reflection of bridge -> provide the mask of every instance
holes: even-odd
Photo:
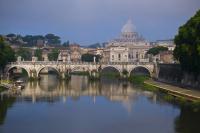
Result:
[[[103,84],[100,82],[93,82],[91,83],[87,81],[89,80],[84,79],[78,80],[80,79],[76,79],[80,84],[79,83],[77,87],[77,83],[73,82],[65,83],[67,82],[60,82],[52,86],[56,87],[48,91],[48,86],[46,86],[46,88],[43,86],[38,82],[28,82],[25,89],[23,90],[22,91],[20,96],[17,97],[22,98],[22,99],[34,102],[42,100],[43,101],[56,100],[61,97],[62,97],[64,101],[68,98],[71,98],[75,100],[82,96],[92,96],[90,97],[102,96],[106,97],[108,100],[115,101],[127,102],[127,101],[135,99],[139,96],[144,95],[152,99],[153,99],[157,96],[154,93],[137,89],[133,89],[133,88],[130,83],[127,83],[125,87],[123,83],[116,83],[118,84],[111,83],[107,84]],[[81,81],[82,83],[79,82]]]
[[[110,67],[115,69],[122,75],[124,70],[127,71],[128,75],[130,75],[132,71],[133,71],[137,68],[141,68],[148,72],[150,72],[149,73],[151,77],[154,72],[154,64],[149,62],[147,63],[138,63],[140,62],[134,63],[112,63],[88,63],[84,62],[78,63],[71,63],[52,61],[22,61],[18,62],[13,62],[7,65],[6,68],[6,73],[7,73],[13,68],[22,68],[27,71],[29,77],[33,77],[35,78],[39,77],[39,72],[45,68],[51,68],[55,70],[63,78],[65,78],[65,74],[70,72],[79,71],[89,72],[90,74],[94,72],[102,72],[100,71],[104,69]]]

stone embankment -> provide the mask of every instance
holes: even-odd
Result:
[[[190,101],[199,101],[200,99],[200,91],[196,90],[192,90],[187,88],[183,88],[179,87],[164,83],[156,81],[150,80],[146,80],[148,81],[144,81],[144,83],[155,87],[160,89],[161,91],[165,91],[167,93],[176,97],[182,97]]]
[[[163,82],[186,88],[192,88],[196,89],[200,91],[200,75],[198,76],[194,76],[193,74],[185,72],[186,71],[181,70],[181,68],[179,64],[158,64],[158,72],[159,70],[158,79],[156,80]]]

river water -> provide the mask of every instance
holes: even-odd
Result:
[[[200,113],[184,107],[180,107],[167,102],[156,93],[144,90],[144,89],[136,87],[131,83],[114,79],[108,79],[104,78],[99,81],[92,82],[88,80],[86,76],[72,76],[72,79],[68,82],[62,82],[58,80],[55,75],[42,75],[40,82],[28,82],[24,90],[19,94],[11,96],[12,95],[1,95],[0,104],[0,133],[134,133],[200,133]]]

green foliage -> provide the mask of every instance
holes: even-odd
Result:
[[[51,53],[48,54],[48,59],[51,61],[57,61],[59,53],[58,49],[53,49]]]
[[[27,35],[23,37],[22,36],[22,40],[27,43],[26,47],[27,45],[30,46],[35,46],[37,44],[37,40],[43,40],[44,42],[45,38],[45,37],[41,35],[33,35],[35,36],[31,35]]]
[[[160,46],[156,46],[158,47],[154,47],[148,50],[147,53],[147,54],[151,54],[155,56],[156,55],[160,53],[158,52],[166,51],[169,49],[166,47]]]
[[[61,43],[60,37],[53,34],[48,34],[44,36],[42,35],[28,35],[24,36],[13,34],[12,33],[7,35],[6,35],[9,39],[6,40],[12,45],[13,44],[23,46],[29,47],[36,46],[38,40],[40,40],[44,42],[47,41],[48,44],[51,45],[60,45]]]
[[[122,75],[127,75],[128,73],[128,71],[124,69],[123,69],[122,73],[124,74]]]
[[[129,79],[132,83],[139,84],[143,84],[145,80],[148,80],[149,78],[149,77],[142,75],[133,75],[135,76],[130,76]]]
[[[5,121],[6,115],[9,108],[13,106],[12,105],[15,103],[15,99],[17,98],[13,97],[4,97],[2,101],[1,99],[0,106],[0,125],[2,125]]]
[[[70,42],[68,41],[66,42],[65,43],[64,41],[63,46],[68,48],[70,44]]]
[[[100,58],[100,56],[98,55],[89,54],[87,53],[88,54],[83,54],[81,57],[81,61],[88,62],[93,62],[95,60],[92,58],[96,57],[96,62],[99,62]]]
[[[144,83],[143,86],[144,89],[148,91],[153,91],[154,92],[158,91],[158,88],[154,86],[147,84]]]
[[[183,70],[194,73],[197,77],[198,74],[200,74],[200,9],[191,19],[187,21],[187,23],[180,27],[179,30],[178,35],[175,36],[175,40],[174,41],[176,45],[176,47],[174,53],[175,58],[180,61],[181,66]]]
[[[60,37],[53,34],[48,34],[44,36],[46,37],[45,38],[48,42],[48,44],[56,44],[57,45],[61,43],[60,38]]]
[[[110,79],[115,78],[120,78],[120,74],[115,72],[102,72],[100,75],[100,76],[108,78],[112,78]]]
[[[5,36],[10,37],[15,37],[18,36],[12,33]]]
[[[40,62],[41,60],[42,62],[42,50],[40,49],[36,49],[35,52],[34,56],[36,56]]]
[[[0,69],[3,69],[8,62],[16,61],[15,60],[15,53],[10,46],[5,43],[2,36],[1,38],[0,36]]]
[[[175,99],[172,95],[168,94],[165,94],[163,98],[167,101],[169,102],[173,102]]]
[[[20,49],[16,52],[16,56],[21,56],[24,60],[29,61],[31,60],[32,56],[31,51],[30,53],[29,49],[25,48],[18,48]]]

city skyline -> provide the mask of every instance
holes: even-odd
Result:
[[[178,27],[186,22],[190,16],[194,15],[200,6],[200,0],[175,0],[177,1],[169,0],[168,1],[152,0],[147,2],[144,0],[139,1],[123,0],[107,0],[99,1],[95,0],[73,1],[72,0],[66,1],[63,0],[53,1],[42,0],[44,1],[30,0],[26,1],[22,0],[15,1],[7,0],[1,0],[0,4],[1,34],[7,34],[12,33],[25,35],[30,34],[37,35],[35,34],[40,34],[44,35],[48,33],[52,33],[61,37],[62,42],[69,40],[69,41],[78,43],[82,45],[86,45],[98,42],[104,42],[109,41],[119,36],[123,26],[130,18],[136,28],[136,31],[149,41],[152,41],[173,38],[176,33],[177,35]]]

